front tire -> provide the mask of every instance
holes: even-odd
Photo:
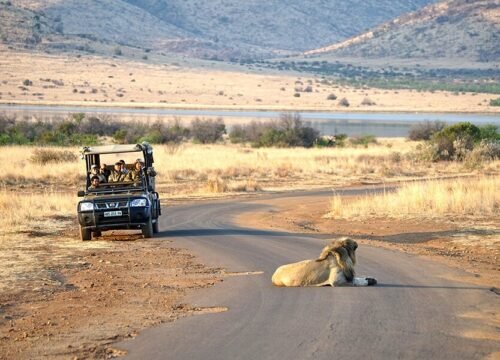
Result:
[[[144,238],[152,238],[153,236],[153,225],[151,219],[151,217],[146,224],[141,227],[142,233]]]
[[[158,233],[159,231],[159,222],[157,218],[156,220],[153,224],[153,233]]]
[[[90,241],[92,238],[92,234],[90,229],[84,228],[81,225],[80,228],[80,236],[82,241]]]

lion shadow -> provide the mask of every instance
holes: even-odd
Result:
[[[432,285],[421,285],[403,284],[379,283],[375,287],[389,288],[422,289],[433,289],[456,290],[478,290],[482,291],[486,290],[488,291],[492,291],[492,287],[466,286],[454,286]]]

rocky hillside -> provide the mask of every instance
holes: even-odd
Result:
[[[424,8],[420,10],[397,18],[362,34],[330,46],[307,52],[306,55],[331,55],[335,57],[393,58],[412,59],[455,59],[461,61],[466,59],[471,61],[490,62],[500,61],[500,0],[447,0]]]
[[[204,57],[256,57],[305,51],[343,40],[400,15],[420,8],[435,1],[431,0],[368,0],[364,1],[326,0],[294,0],[278,1],[256,0],[216,0],[210,1],[188,0],[13,0],[1,2],[9,12],[24,11],[46,19],[48,27],[65,36],[77,36],[136,47],[175,52]],[[49,41],[46,32],[37,34]],[[1,33],[9,33],[8,28]]]

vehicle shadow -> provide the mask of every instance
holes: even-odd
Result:
[[[160,231],[157,235],[167,237],[190,237],[213,236],[275,236],[286,237],[290,236],[295,237],[319,237],[310,235],[312,234],[296,233],[281,231],[273,231],[253,229],[239,228],[215,229],[208,229],[181,229]]]

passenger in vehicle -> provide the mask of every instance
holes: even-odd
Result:
[[[100,168],[100,173],[105,176],[107,182],[109,177],[111,173],[111,172],[107,167],[107,165],[103,163]]]
[[[91,177],[91,184],[88,189],[90,190],[94,190],[98,188],[99,188],[100,183],[99,176],[95,175]]]
[[[99,178],[99,182],[102,183],[106,182],[107,181],[105,176],[104,175],[100,173],[98,166],[94,164],[94,165],[91,166],[91,173],[89,174],[90,178],[96,176]]]
[[[114,168],[111,172],[110,176],[109,177],[109,182],[121,182],[125,181],[126,176],[122,171],[122,163],[120,162],[116,162],[114,166]]]
[[[134,165],[134,169],[129,173],[129,180],[135,182],[133,183],[138,183],[140,182],[143,175],[143,164],[141,160],[142,159],[137,159]]]
[[[128,175],[129,174],[129,170],[126,168],[126,164],[124,160],[120,160],[119,162],[121,163],[121,171],[124,175]]]

